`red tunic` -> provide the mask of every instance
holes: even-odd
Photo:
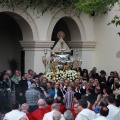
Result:
[[[60,104],[60,111],[63,115],[66,110],[66,107],[65,109],[64,105]]]
[[[49,112],[51,112],[51,105],[47,105],[45,109],[47,114],[48,111]]]
[[[70,109],[70,110],[72,113],[74,117],[75,119],[77,115],[74,110],[74,106],[73,105]]]
[[[47,111],[43,108],[38,108],[38,109],[32,112],[31,114],[34,118],[34,120],[42,120],[44,116],[44,115],[46,112]]]
[[[29,119],[30,120],[35,120],[33,117],[30,113],[26,113],[26,114]]]
[[[33,116],[27,111],[25,110],[21,111],[27,114],[26,115],[29,119],[30,120],[34,120]]]

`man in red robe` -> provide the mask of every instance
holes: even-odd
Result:
[[[45,107],[46,113],[51,111],[51,105],[52,105],[54,100],[52,99],[54,98],[48,97],[46,99],[46,109]]]
[[[65,106],[62,104],[62,98],[60,96],[56,98],[56,104],[57,102],[60,108],[60,111],[63,115],[66,110]]]
[[[74,106],[72,106],[70,110],[72,113],[74,117],[75,119],[76,117],[79,112],[78,107],[78,103],[75,103]]]
[[[38,106],[39,108],[31,113],[31,114],[34,118],[34,120],[42,120],[44,115],[46,112],[45,107],[45,103],[44,99],[39,99],[38,104]]]

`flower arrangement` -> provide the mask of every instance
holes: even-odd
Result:
[[[61,70],[59,71],[55,72],[57,73],[51,72],[47,72],[45,76],[48,80],[52,80],[51,79],[56,82],[60,80],[61,78],[65,79],[69,79],[70,81],[74,81],[75,79],[76,77],[77,79],[77,72],[74,70],[66,70],[65,72]]]

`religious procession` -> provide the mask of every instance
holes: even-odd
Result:
[[[120,120],[120,80],[119,75],[116,71],[112,71],[107,76],[105,70],[101,70],[99,74],[97,71],[97,68],[95,67],[89,71],[81,68],[82,60],[79,54],[79,50],[75,50],[75,56],[72,56],[71,51],[72,51],[68,46],[63,39],[64,39],[65,35],[61,30],[57,36],[59,39],[55,46],[53,48],[51,52],[51,56],[47,58],[47,50],[44,51],[44,55],[42,59],[45,69],[42,73],[36,74],[34,70],[29,69],[27,73],[22,74],[20,70],[16,70],[13,74],[11,70],[7,70],[3,72],[1,72],[0,77],[0,111],[1,119],[6,120]]]

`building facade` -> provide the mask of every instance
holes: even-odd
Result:
[[[95,18],[86,14],[81,14],[79,18],[76,16],[69,15],[64,13],[63,11],[59,10],[53,13],[50,11],[45,12],[42,16],[38,17],[36,13],[30,10],[30,9],[24,12],[16,7],[14,11],[6,7],[0,8],[0,53],[1,57],[0,62],[1,63],[0,68],[0,72],[9,68],[8,60],[15,58],[19,65],[19,69],[25,70],[26,73],[28,69],[32,69],[37,73],[44,72],[44,66],[42,62],[42,56],[44,56],[44,50],[47,49],[47,56],[50,56],[51,49],[54,45],[55,41],[57,41],[57,33],[62,30],[65,34],[65,40],[71,49],[75,50],[79,50],[79,54],[82,58],[83,63],[81,67],[90,70],[95,66],[98,68],[98,73],[102,68],[108,73],[112,70],[120,71],[119,65],[120,65],[119,53],[120,49],[119,44],[120,46],[120,39],[117,33],[120,30],[113,25],[107,27],[107,23],[111,21],[116,14],[120,14],[118,10],[119,6],[116,5],[109,13],[103,16],[100,15]]]

